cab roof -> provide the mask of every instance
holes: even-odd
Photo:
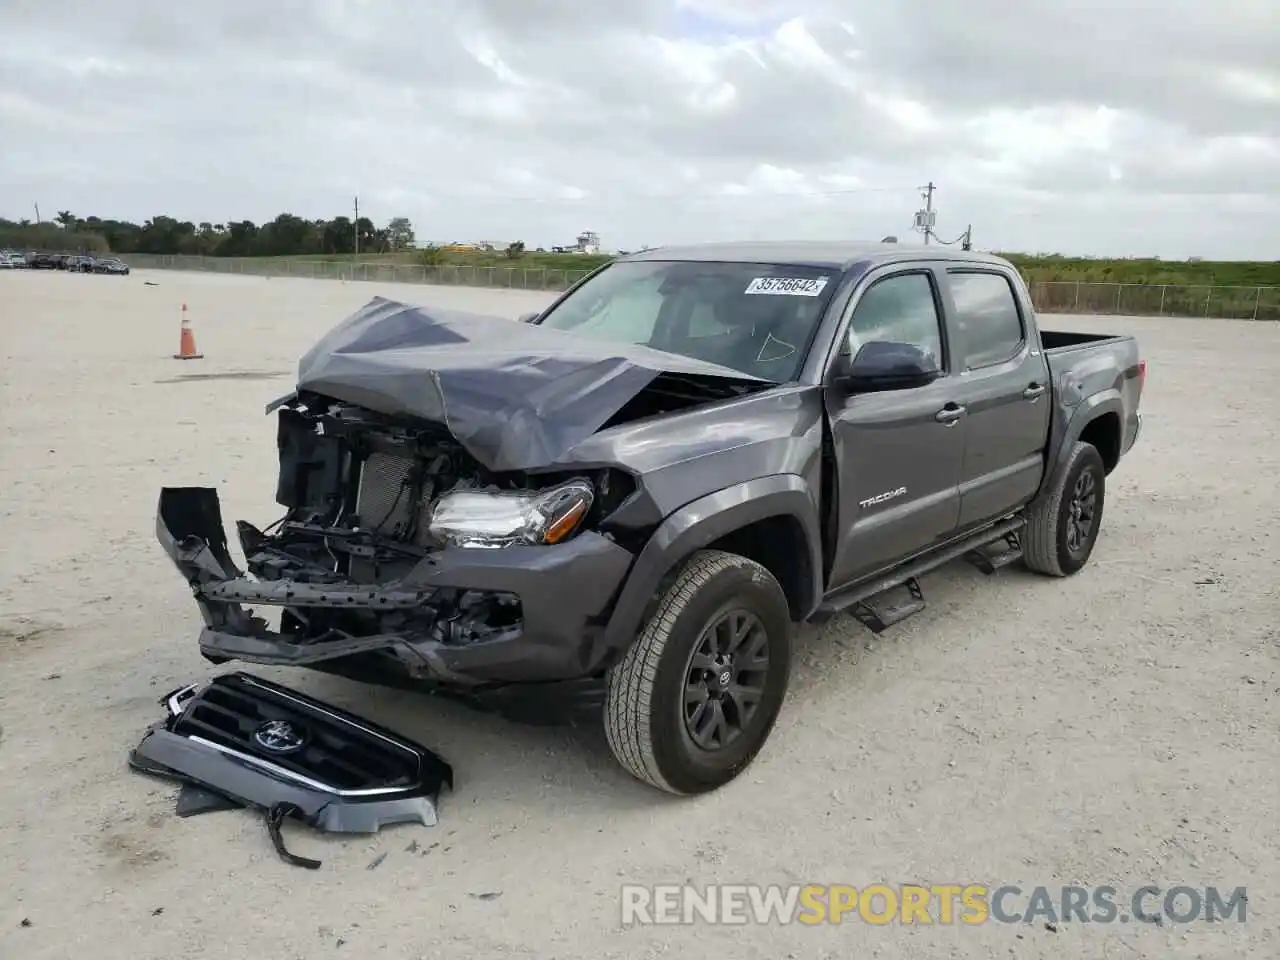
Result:
[[[748,241],[744,242],[712,243],[659,247],[619,257],[619,261],[758,262],[774,264],[845,270],[857,264],[875,265],[905,261],[934,260],[1010,266],[1005,259],[988,254],[947,248],[943,246],[847,241]]]

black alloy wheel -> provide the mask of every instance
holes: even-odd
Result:
[[[763,697],[770,666],[768,638],[764,625],[756,615],[739,607],[719,613],[704,629],[688,661],[684,702],[685,731],[700,749],[714,751],[732,745],[748,727]]]
[[[714,549],[702,549],[671,571],[660,589],[635,641],[608,674],[604,728],[614,758],[633,776],[661,790],[682,795],[706,793],[727,784],[751,764],[768,739],[783,704],[790,676],[792,614],[785,591],[766,567],[746,557]]]
[[[1078,441],[1071,446],[1066,464],[1047,489],[1028,506],[1026,516],[1027,523],[1021,534],[1024,564],[1031,570],[1049,576],[1060,577],[1073,575],[1087,564],[1097,543],[1104,513],[1107,467],[1096,447],[1089,443]]]
[[[1093,472],[1085,470],[1079,474],[1074,485],[1069,502],[1069,515],[1066,537],[1067,549],[1074,554],[1078,554],[1090,543],[1096,514],[1097,494],[1097,486]]]

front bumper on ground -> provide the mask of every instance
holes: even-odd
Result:
[[[304,665],[370,680],[404,679],[461,687],[574,680],[591,676],[608,660],[601,625],[635,557],[604,536],[588,531],[556,547],[510,547],[498,549],[447,548],[423,560],[396,582],[379,585],[353,583],[319,584],[287,580],[259,581],[240,572],[229,553],[217,491],[209,488],[163,488],[157,515],[157,538],[192,589],[205,623],[199,638],[201,652],[216,663],[234,660],[273,665]],[[440,642],[422,633],[390,629],[360,636],[348,635],[312,641],[298,635],[273,630],[245,604],[285,607],[294,610],[356,608],[383,616],[430,608],[436,593],[449,587],[515,595],[521,604],[520,626],[496,631],[492,638],[461,645]],[[402,623],[405,617],[386,616],[387,622]]]

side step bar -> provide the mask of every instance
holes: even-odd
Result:
[[[1020,559],[1024,553],[1019,530],[1004,535],[1004,548],[990,551],[980,547],[971,551],[965,555],[965,559],[986,575],[992,575]]]
[[[1013,562],[1021,556],[1022,548],[1018,533],[1025,525],[1025,517],[1014,517],[960,539],[938,551],[902,565],[887,575],[828,596],[809,620],[818,624],[844,612],[850,612],[862,623],[877,634],[919,612],[927,606],[917,578],[963,556],[985,573],[991,574]],[[874,603],[903,585],[910,595],[897,603],[886,605]],[[984,552],[982,548],[1002,540],[1007,548],[996,553]]]

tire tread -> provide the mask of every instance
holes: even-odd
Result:
[[[1062,567],[1058,544],[1062,501],[1067,493],[1068,482],[1081,458],[1097,451],[1091,444],[1078,441],[1074,444],[1057,482],[1053,488],[1033,502],[1028,508],[1026,516],[1027,522],[1022,534],[1023,563],[1031,571],[1053,577],[1064,577],[1068,574]]]
[[[661,773],[655,753],[650,721],[651,703],[660,661],[678,618],[704,585],[721,572],[731,569],[749,570],[753,576],[773,577],[762,565],[742,556],[717,550],[699,550],[692,555],[659,598],[641,631],[623,659],[610,671],[607,688],[605,714],[605,733],[610,748],[620,765],[636,778],[666,792],[681,794]]]

